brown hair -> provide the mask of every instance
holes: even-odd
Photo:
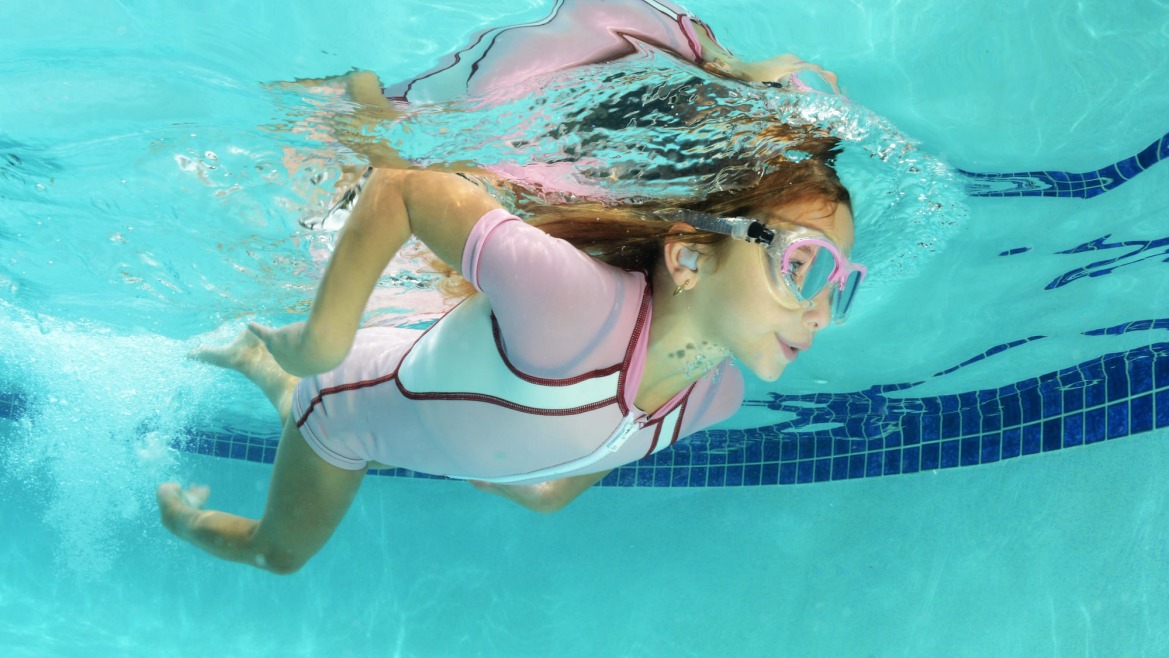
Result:
[[[603,262],[625,269],[652,272],[662,256],[662,246],[679,241],[696,244],[717,245],[729,237],[705,231],[674,231],[674,222],[658,216],[661,211],[680,208],[727,216],[756,216],[770,209],[818,199],[828,204],[830,214],[838,203],[851,204],[849,193],[830,164],[836,153],[836,142],[825,137],[827,144],[801,161],[775,160],[753,185],[741,190],[721,190],[691,202],[671,203],[654,202],[619,206],[607,206],[594,202],[552,206],[521,202],[521,209],[532,215],[530,222],[552,236],[563,239]],[[437,286],[445,295],[463,298],[474,289],[450,268],[435,260],[435,266],[439,274],[447,277]]]

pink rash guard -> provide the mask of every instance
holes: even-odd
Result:
[[[464,248],[462,273],[479,291],[425,331],[382,328],[361,329],[347,358],[337,369],[300,381],[293,397],[293,414],[306,441],[319,456],[339,468],[358,469],[375,462],[432,474],[524,484],[615,468],[672,445],[677,439],[730,417],[742,403],[743,381],[739,370],[727,360],[648,416],[634,404],[645,362],[651,318],[650,290],[644,274],[615,269],[497,208],[478,220]]]

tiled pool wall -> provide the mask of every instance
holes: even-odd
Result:
[[[714,430],[696,433],[669,449],[613,471],[600,486],[678,487],[796,484],[882,476],[972,466],[1094,444],[1169,427],[1169,341],[1103,356],[1003,387],[930,397],[901,397],[896,394],[921,382],[883,385],[852,393],[791,396],[772,394],[768,399],[746,401],[746,405],[783,411],[786,421],[748,430]],[[279,434],[256,434],[231,431],[209,432],[190,428],[172,446],[186,452],[266,463],[273,462]],[[0,418],[21,419],[28,405],[24,393],[0,390]],[[1169,329],[1169,317],[1132,323],[1085,333],[1103,335]],[[1038,336],[997,346],[935,377],[1044,337]],[[403,477],[434,478],[401,469],[387,469],[371,473]]]

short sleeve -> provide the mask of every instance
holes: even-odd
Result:
[[[464,247],[461,273],[475,288],[489,297],[509,360],[529,374],[546,377],[571,376],[620,361],[630,336],[620,334],[626,318],[635,313],[645,284],[643,275],[626,272],[596,260],[567,242],[549,235],[499,208],[486,213],[474,226]]]

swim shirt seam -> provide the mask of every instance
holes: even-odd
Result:
[[[616,396],[573,408],[565,409],[544,409],[517,404],[496,396],[478,393],[419,393],[408,390],[400,379],[396,379],[397,386],[402,395],[409,399],[419,401],[466,401],[481,402],[532,415],[555,417],[577,415],[601,409],[612,404],[618,400]]]
[[[627,346],[627,350],[622,362],[618,383],[617,400],[622,416],[629,414],[629,409],[625,401],[626,378],[635,351],[649,311],[651,297],[650,293],[651,287],[647,278],[647,282],[643,292],[641,305],[631,338]]]
[[[572,377],[563,379],[544,378],[526,374],[517,368],[508,358],[502,342],[501,330],[494,312],[490,315],[492,326],[493,335],[498,352],[503,362],[514,375],[526,382],[544,386],[557,387],[569,386],[593,379],[607,376],[619,371],[623,367],[621,362],[605,368],[596,370]]]

